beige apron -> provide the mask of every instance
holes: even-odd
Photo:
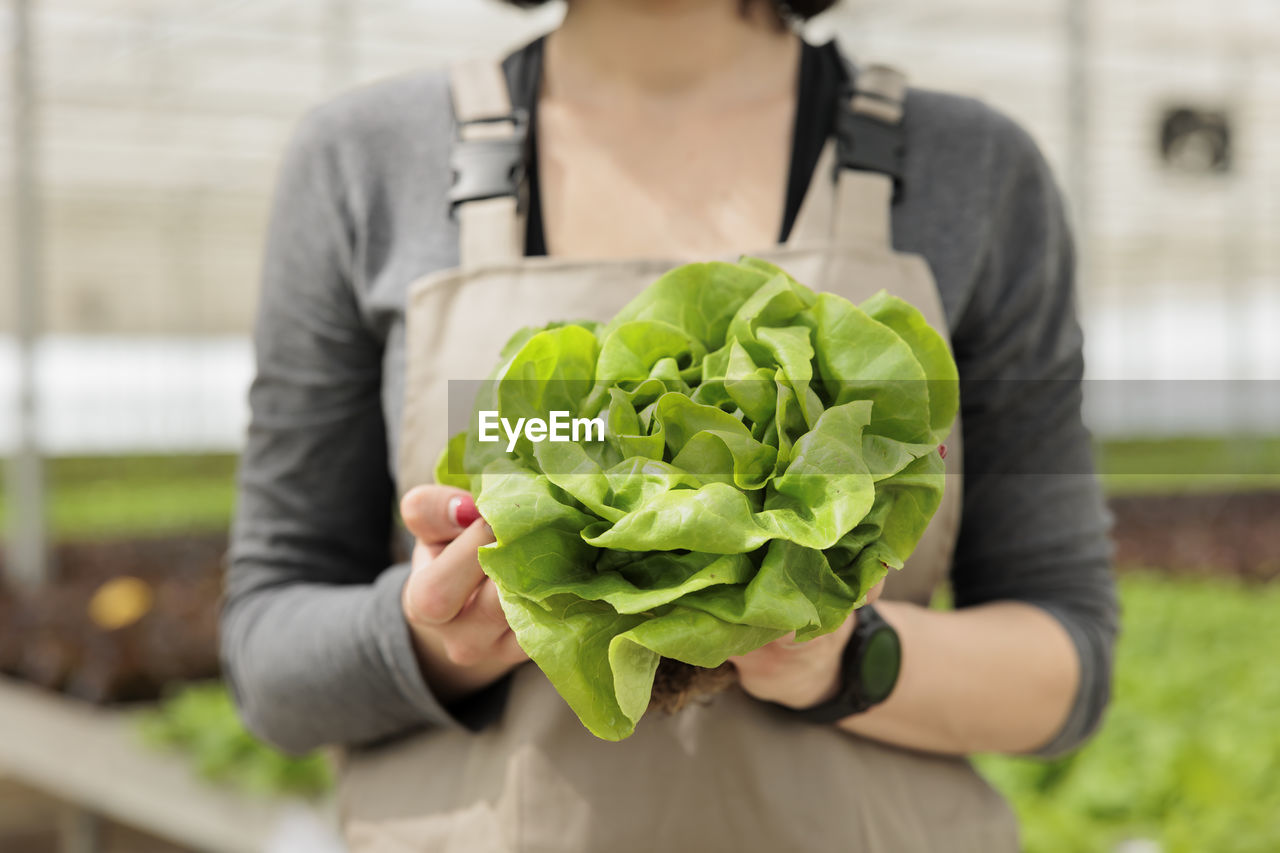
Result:
[[[439,727],[384,747],[349,752],[340,784],[344,828],[354,853],[532,851],[982,851],[1016,850],[1016,824],[1006,804],[963,759],[925,755],[881,745],[831,727],[800,723],[735,689],[672,716],[648,713],[631,738],[614,744],[590,735],[535,665],[517,669],[502,719],[479,733]],[[412,287],[407,304],[407,370],[398,482],[401,491],[432,480],[433,464],[444,442],[449,379],[475,379],[495,364],[502,344],[520,327],[562,319],[608,319],[680,258],[588,262],[523,257],[523,226],[513,195],[460,204],[461,268],[432,274]],[[889,236],[893,181],[885,174],[836,168],[835,148],[828,142],[788,244],[754,252],[788,270],[799,281],[859,303],[882,288],[916,305],[932,325],[947,334],[939,293],[924,259],[893,252]],[[959,433],[949,439],[947,490],[940,509],[911,560],[888,580],[884,597],[926,604],[949,568],[960,513]],[[461,139],[509,140],[515,133],[505,80],[495,63],[468,63],[451,75]],[[893,127],[901,121],[902,77],[874,66],[860,72],[853,110]]]

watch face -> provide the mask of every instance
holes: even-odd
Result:
[[[892,690],[897,680],[901,661],[901,651],[899,639],[895,631],[890,628],[883,627],[871,635],[866,641],[860,667],[860,680],[865,699],[873,703],[877,703],[884,700]]]

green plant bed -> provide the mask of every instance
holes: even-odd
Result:
[[[1102,442],[1096,448],[1098,467],[1108,494],[1119,495],[1162,494],[1185,492],[1237,492],[1280,488],[1280,437],[1242,436],[1238,437],[1217,437],[1121,440]]]
[[[165,455],[51,458],[47,461],[48,507],[51,537],[60,541],[226,531],[234,505],[236,456],[228,453]],[[1120,495],[1215,491],[1245,491],[1280,488],[1280,437],[1242,437],[1108,441],[1098,444],[1098,464],[1107,493]],[[0,537],[5,535],[8,516],[6,495],[0,490]]]
[[[230,696],[222,684],[212,683],[183,688],[161,704],[157,710],[145,712],[138,718],[139,730],[145,742],[155,748],[175,751],[188,757],[196,773],[203,778],[253,794],[315,797],[328,793],[333,783],[329,762],[319,753],[300,758],[290,757],[262,744],[244,729],[237,716]]]
[[[51,537],[58,541],[224,531],[228,527],[234,502],[235,456],[230,454],[97,457],[57,457],[46,462],[47,508]],[[7,531],[8,509],[6,495],[0,495],[0,522]]]
[[[1013,803],[1021,819],[1027,853],[1092,853],[1112,850],[1126,838],[1158,840],[1164,853],[1268,853],[1280,848],[1280,727],[1275,726],[1275,709],[1280,707],[1280,676],[1274,652],[1280,648],[1280,585],[1252,586],[1220,580],[1175,580],[1149,575],[1126,575],[1120,582],[1125,611],[1123,636],[1118,648],[1114,699],[1105,724],[1095,739],[1075,754],[1052,762],[980,755],[977,766]],[[258,743],[242,729],[223,687],[210,685],[183,692],[145,723],[151,742],[185,751],[201,774],[253,791],[316,794],[331,784],[328,768],[319,758],[291,760]]]
[[[1127,838],[1157,839],[1164,853],[1280,850],[1280,728],[1275,721],[1280,702],[1280,619],[1280,585],[1250,586],[1223,580],[1172,580],[1149,575],[1129,575],[1120,580],[1125,619],[1117,656],[1113,703],[1098,737],[1075,754],[1049,763],[984,755],[976,762],[989,779],[1012,800],[1023,823],[1025,849],[1031,853],[1067,853],[1110,850]]]

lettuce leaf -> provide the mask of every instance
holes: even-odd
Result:
[[[791,632],[805,640],[837,629],[888,571],[904,565],[940,503],[945,479],[939,448],[958,410],[957,372],[947,344],[913,306],[882,291],[858,307],[831,293],[815,293],[770,263],[745,257],[740,263],[689,264],[664,274],[608,323],[561,323],[520,332],[505,346],[500,366],[477,396],[477,409],[495,410],[504,418],[547,418],[553,410],[605,421],[604,441],[551,442],[519,437],[509,453],[505,442],[481,441],[476,427],[451,439],[437,466],[437,481],[470,489],[497,540],[479,551],[481,566],[498,588],[504,611],[521,645],[591,732],[610,741],[630,736],[646,708],[660,657],[711,668]]]

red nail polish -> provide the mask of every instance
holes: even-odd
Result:
[[[466,528],[481,517],[472,496],[466,495],[453,498],[449,503],[449,511],[453,521],[459,527]]]
[[[947,456],[947,448],[945,444],[940,444],[938,449],[941,458],[945,460]]]

